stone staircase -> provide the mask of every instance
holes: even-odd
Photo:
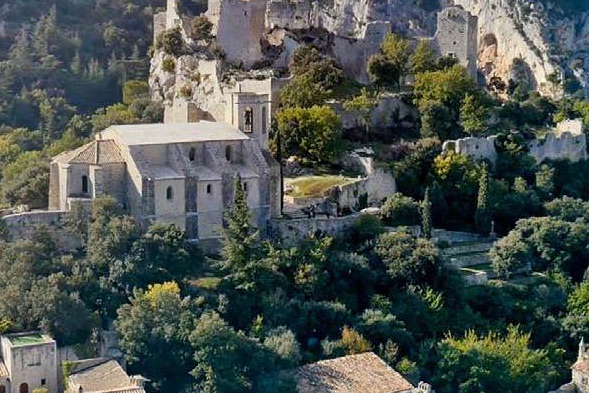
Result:
[[[458,268],[481,265],[490,263],[490,259],[488,253],[494,242],[491,240],[481,240],[481,241],[458,243],[443,250],[442,254],[445,260]]]

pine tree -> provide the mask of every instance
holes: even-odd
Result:
[[[238,285],[249,285],[250,270],[257,254],[258,232],[250,224],[251,214],[247,205],[247,198],[242,183],[240,175],[236,176],[234,186],[234,206],[225,214],[225,225],[222,252],[223,261],[221,266]]]
[[[422,235],[423,238],[430,239],[432,235],[433,226],[432,221],[432,216],[431,207],[432,205],[430,201],[430,191],[428,186],[425,192],[424,198],[421,205]]]
[[[491,226],[492,226],[489,208],[488,194],[489,178],[488,170],[486,164],[484,164],[479,178],[479,184],[477,204],[477,209],[475,215],[475,225],[477,232],[483,235],[489,235],[491,231]]]

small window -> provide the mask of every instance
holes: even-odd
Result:
[[[206,190],[207,194],[212,194],[212,186],[213,185],[209,184],[206,186]]]
[[[243,190],[246,194],[248,191],[248,184],[245,182],[244,181],[242,188],[243,186]]]
[[[166,193],[166,198],[167,200],[171,200],[173,197],[173,190],[171,186],[169,186],[168,188],[167,186]]]
[[[82,175],[82,193],[88,193],[88,177],[84,175],[83,177]]]
[[[225,151],[225,156],[228,162],[232,160],[232,147],[230,146],[226,146]]]
[[[267,131],[267,110],[265,106],[263,107],[262,108],[262,120],[261,118],[262,124],[262,133],[264,133],[264,135]]]
[[[249,107],[245,109],[244,114],[244,132],[249,133],[253,132],[253,109]]]
[[[41,380],[41,384],[42,386],[46,385],[46,379],[44,378],[42,379]]]
[[[189,159],[190,161],[194,161],[195,159],[195,154],[196,152],[194,148],[190,148],[189,153]]]

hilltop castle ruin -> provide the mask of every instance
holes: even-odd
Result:
[[[390,32],[399,32],[411,37],[425,37],[440,55],[455,57],[468,71],[473,78],[477,78],[477,18],[459,6],[449,6],[437,14],[437,22],[431,20],[425,11],[403,6],[391,0],[379,6],[366,1],[334,0],[333,7],[327,7],[323,2],[306,0],[209,0],[206,16],[213,24],[214,46],[224,54],[219,58],[204,57],[191,37],[191,18],[180,14],[177,0],[168,0],[166,11],[154,17],[154,40],[167,30],[179,27],[188,47],[194,49],[193,53],[175,58],[175,71],[169,72],[163,71],[163,64],[167,56],[161,51],[154,54],[150,76],[150,85],[153,97],[165,101],[165,122],[197,121],[202,119],[232,122],[234,98],[246,94],[256,102],[268,102],[268,117],[278,108],[278,93],[287,80],[278,76],[275,71],[287,69],[294,51],[299,45],[313,43],[340,63],[346,75],[361,82],[367,82],[366,63],[369,57],[377,53],[386,34]],[[411,20],[422,20],[421,25],[413,24]]]

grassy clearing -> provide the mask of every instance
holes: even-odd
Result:
[[[286,194],[295,197],[323,197],[326,191],[333,187],[338,185],[342,186],[356,181],[358,179],[336,175],[331,175],[329,176],[313,176],[290,179],[286,179],[286,184],[292,186],[292,190]]]

